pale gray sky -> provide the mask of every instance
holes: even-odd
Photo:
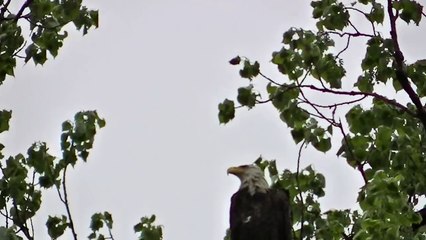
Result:
[[[159,224],[164,225],[165,240],[213,240],[222,239],[228,224],[229,199],[239,186],[238,179],[226,175],[226,167],[253,162],[260,154],[269,159],[277,159],[280,168],[295,168],[297,149],[285,125],[281,123],[275,110],[268,106],[260,107],[250,111],[238,110],[236,119],[226,126],[220,126],[217,119],[217,104],[225,98],[235,97],[237,87],[248,84],[238,76],[238,69],[226,61],[239,54],[261,62],[265,72],[276,78],[280,76],[269,62],[272,52],[281,48],[282,33],[290,27],[312,27],[310,1],[274,0],[157,0],[99,1],[89,0],[86,5],[100,10],[100,28],[83,37],[73,31],[56,60],[51,60],[43,66],[20,65],[16,71],[16,78],[9,78],[0,89],[0,107],[13,110],[12,129],[1,137],[9,154],[24,152],[35,141],[46,141],[53,152],[59,155],[59,135],[62,121],[72,118],[76,111],[96,109],[107,121],[106,127],[99,131],[87,164],[78,164],[75,170],[69,172],[69,190],[72,211],[81,237],[88,235],[91,213],[107,210],[112,213],[115,221],[113,232],[117,239],[137,239],[132,229],[141,216],[157,214]],[[327,196],[323,201],[326,208],[346,208],[354,206],[361,179],[358,174],[347,166],[343,159],[336,159],[334,152],[327,155],[307,151],[303,160],[304,165],[311,163],[327,176]],[[47,194],[36,227],[44,229],[46,214],[64,214],[53,191]],[[36,238],[45,239],[39,230]],[[420,52],[417,48],[412,54]]]

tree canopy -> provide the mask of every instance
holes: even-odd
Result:
[[[14,156],[4,156],[1,152],[6,147],[0,143],[0,214],[2,218],[0,222],[0,240],[36,239],[34,232],[33,219],[41,207],[43,194],[48,189],[57,190],[58,200],[64,205],[64,211],[54,216],[48,216],[46,223],[46,230],[51,239],[63,238],[67,230],[71,239],[81,239],[76,230],[69,201],[66,182],[67,170],[74,166],[79,162],[86,162],[93,146],[96,132],[105,126],[105,120],[100,117],[96,111],[82,111],[76,113],[73,120],[63,121],[60,139],[61,156],[54,156],[50,154],[48,144],[42,141],[32,144],[25,153],[20,153]],[[56,58],[68,35],[65,29],[70,23],[85,36],[92,27],[98,28],[98,11],[89,9],[82,4],[82,0],[26,0],[19,6],[11,0],[0,0],[0,86],[10,76],[14,76],[14,71],[19,61],[26,63],[32,60],[36,65],[45,63],[50,56]],[[114,239],[112,232],[113,224],[112,215],[108,212],[100,212],[92,215],[90,226],[91,233],[84,238],[93,239]],[[139,234],[141,240],[161,239],[162,227],[154,225],[155,216],[143,217],[139,223],[134,226],[134,231]],[[12,116],[12,110],[0,110],[0,134],[9,130],[9,122]]]
[[[426,221],[426,209],[423,204],[426,190],[425,132],[426,112],[424,105],[426,94],[426,59],[407,61],[400,39],[401,29],[407,26],[419,27],[425,15],[421,1],[405,0],[359,0],[350,2],[335,0],[317,0],[311,2],[312,16],[316,23],[316,29],[291,28],[283,34],[282,47],[273,52],[271,60],[282,77],[275,79],[262,70],[260,62],[239,56],[230,60],[230,64],[240,67],[240,75],[247,83],[238,89],[234,100],[226,99],[219,105],[219,123],[228,124],[243,108],[250,109],[264,105],[273,105],[282,121],[291,131],[291,136],[299,148],[296,170],[278,170],[274,160],[257,159],[255,163],[268,172],[274,187],[289,189],[292,201],[294,239],[426,239],[421,230]],[[87,161],[98,130],[106,124],[96,111],[83,111],[75,114],[74,119],[63,123],[60,139],[62,156],[52,156],[46,142],[37,142],[28,147],[27,152],[11,156],[0,155],[0,213],[3,218],[0,228],[0,239],[34,239],[32,220],[40,208],[44,189],[57,190],[58,200],[64,205],[64,214],[49,216],[46,222],[47,232],[52,239],[64,238],[66,232],[75,240],[80,238],[74,226],[66,185],[66,172],[75,164]],[[85,7],[81,0],[26,0],[20,6],[10,0],[0,0],[0,84],[13,74],[18,61],[44,64],[48,58],[57,56],[68,34],[64,28],[72,24],[85,35],[91,27],[98,27],[98,12]],[[319,200],[325,193],[326,177],[312,166],[301,167],[302,153],[308,146],[321,152],[333,151],[358,173],[364,183],[356,200],[358,207],[354,209],[323,209]],[[113,239],[113,217],[108,211],[92,214],[88,239]],[[141,240],[162,240],[162,227],[155,224],[156,216],[142,218],[133,228]],[[355,43],[365,44],[365,49],[356,49],[365,54],[357,67],[346,66],[344,62],[351,58],[347,53]],[[0,115],[0,133],[9,130],[9,121],[12,116],[12,110],[1,110]],[[325,98],[315,99],[312,94],[320,94]],[[0,152],[5,147],[0,144]]]
[[[260,158],[255,162],[268,171],[275,186],[288,189],[293,199],[294,239],[426,239],[425,235],[417,229],[423,225],[422,217],[426,188],[425,175],[426,163],[425,159],[426,149],[425,133],[426,120],[425,99],[426,67],[425,60],[421,59],[411,62],[406,61],[399,37],[400,29],[411,25],[419,27],[425,15],[421,2],[409,0],[361,0],[349,2],[334,0],[311,1],[312,16],[316,23],[316,29],[289,28],[283,35],[281,48],[272,53],[271,60],[283,77],[275,80],[262,71],[260,62],[238,56],[230,60],[230,64],[241,67],[240,76],[247,80],[247,85],[238,88],[235,100],[225,99],[219,106],[219,122],[225,124],[231,121],[242,108],[251,109],[260,105],[270,104],[276,109],[280,119],[291,131],[291,137],[300,148],[296,171],[278,171],[274,162]],[[356,209],[323,210],[318,200],[325,195],[326,178],[311,166],[301,169],[300,163],[303,151],[309,146],[323,153],[334,150],[339,158],[345,159],[348,165],[358,172],[364,183],[358,194]],[[365,54],[358,67],[349,67],[344,64],[345,59],[350,59],[352,55],[346,54],[355,43],[365,44],[365,48],[356,50]],[[314,98],[314,94],[321,94],[324,98]]]

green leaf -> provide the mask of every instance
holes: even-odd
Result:
[[[111,229],[112,229],[113,225],[113,221],[112,216],[109,212],[104,212],[104,219],[106,223],[108,228]]]
[[[371,76],[369,75],[365,76],[360,76],[358,77],[358,81],[353,85],[358,88],[360,91],[369,93],[373,92],[374,88],[374,84],[372,82]]]
[[[22,238],[17,235],[16,235],[15,231],[17,231],[13,228],[8,228],[1,226],[0,227],[0,239],[5,240],[22,240]]]
[[[314,8],[313,12],[313,16],[315,19],[319,19],[317,23],[317,27],[321,32],[325,28],[329,30],[343,30],[343,28],[349,24],[349,14],[345,7],[342,3],[334,1],[313,1],[310,5]]]
[[[102,228],[104,224],[103,221],[103,215],[100,213],[94,213],[91,218],[90,229],[93,231],[97,231]]]
[[[280,87],[273,87],[271,86],[267,88],[267,90],[269,94],[270,99],[272,99],[272,103],[277,110],[282,111],[288,107],[294,99],[296,99],[299,95],[300,90],[293,85],[283,85]]]
[[[399,15],[399,17],[403,20],[408,24],[411,20],[412,21],[417,24],[418,26],[422,17],[422,12],[423,6],[415,1],[411,0],[402,0],[393,4],[394,8],[401,11]]]
[[[384,9],[383,5],[377,2],[373,2],[372,5],[373,5],[371,11],[367,16],[370,21],[377,23],[382,24],[384,20]]]
[[[327,132],[331,135],[333,134],[333,125],[329,125],[327,128]]]
[[[244,87],[239,88],[238,91],[237,99],[239,103],[243,106],[248,106],[246,107],[251,108],[255,106],[256,102],[256,95],[253,91],[252,93],[253,87],[251,84],[250,86]]]
[[[5,131],[9,130],[9,121],[11,118],[12,111],[11,111],[4,110],[0,111],[0,133]]]
[[[63,215],[59,218],[60,217],[55,217],[49,216],[47,221],[46,224],[46,228],[47,226],[49,236],[53,239],[57,239],[59,237],[63,235],[67,227],[68,227],[67,218],[67,217]]]
[[[235,109],[234,102],[231,100],[225,99],[223,102],[218,105],[219,112],[218,116],[220,124],[221,123],[227,124],[225,123],[227,123],[235,117]]]
[[[373,112],[372,112],[368,110],[363,110],[359,105],[355,105],[346,115],[346,118],[348,122],[350,129],[351,133],[359,133],[364,135],[369,133],[374,126],[375,124],[375,120]]]
[[[233,58],[228,62],[232,65],[236,65],[240,64],[241,58],[239,56],[237,56]]]
[[[294,30],[296,29],[291,28],[283,34],[283,38],[282,43],[286,44],[290,44],[296,31]]]
[[[139,239],[140,240],[161,240],[163,239],[162,226],[159,226],[155,225],[155,215],[150,216],[152,217],[142,217],[140,222],[138,224],[134,225],[134,230],[135,232],[140,234]]]
[[[299,128],[295,128],[291,130],[291,134],[293,138],[293,139],[295,142],[297,144],[303,140],[304,140],[305,136],[305,133],[304,128],[300,127]]]
[[[306,121],[309,117],[309,113],[308,113],[300,108],[295,101],[292,101],[286,108],[282,109],[282,111],[280,115],[281,120],[286,123],[289,127],[293,128],[296,126],[302,126]]]
[[[96,233],[95,232],[91,232],[93,233],[89,234],[88,239],[92,239],[96,238]]]
[[[240,70],[240,76],[243,78],[247,78],[251,80],[252,78],[257,76],[259,74],[260,70],[260,66],[258,62],[256,60],[252,65],[248,60],[244,61],[244,65],[243,69]]]
[[[25,63],[26,63],[31,59],[33,58],[35,54],[39,51],[39,48],[33,43],[29,45],[28,45],[26,49],[25,50],[26,55],[25,59]]]
[[[38,65],[38,64],[43,65],[47,60],[46,50],[40,49],[38,49],[37,53],[34,54],[33,57],[32,57],[35,64]]]
[[[62,123],[62,131],[71,131],[73,127],[72,123],[70,121],[66,121]]]
[[[323,138],[321,139],[316,143],[312,145],[318,150],[325,153],[326,152],[329,150],[330,150],[331,146],[331,139],[329,138]]]
[[[391,128],[383,126],[382,126],[377,129],[375,144],[376,142],[376,147],[381,150],[389,150],[390,145],[389,144],[391,141],[391,139],[393,131]]]

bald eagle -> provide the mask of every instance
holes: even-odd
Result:
[[[243,165],[238,167],[232,167],[227,170],[227,174],[232,174],[236,176],[240,179],[241,183],[239,190],[231,197],[230,218],[230,240],[292,240],[292,231],[291,216],[288,193],[284,190],[270,188],[264,177],[261,169],[255,165]]]

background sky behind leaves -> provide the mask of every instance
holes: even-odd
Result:
[[[268,159],[276,158],[279,168],[295,169],[297,151],[287,129],[271,106],[258,107],[250,111],[237,111],[236,119],[226,126],[220,126],[217,119],[217,104],[224,99],[236,96],[236,89],[244,83],[239,77],[237,69],[227,62],[238,54],[260,62],[263,72],[276,79],[281,78],[277,70],[269,63],[272,52],[281,49],[282,33],[292,26],[312,28],[310,1],[272,0],[152,0],[104,1],[86,0],[87,6],[100,9],[100,28],[83,37],[73,31],[56,60],[34,68],[32,63],[17,68],[15,79],[9,78],[0,89],[0,107],[13,110],[11,130],[0,137],[7,147],[5,153],[14,154],[25,151],[36,140],[46,141],[53,153],[58,154],[61,123],[78,111],[95,109],[108,123],[98,134],[87,164],[79,164],[74,171],[69,171],[69,189],[71,205],[80,237],[88,236],[91,213],[107,210],[113,214],[115,239],[136,239],[132,229],[141,216],[155,214],[164,226],[165,240],[223,239],[228,223],[229,198],[239,185],[237,178],[226,176],[226,167],[252,162],[261,154]],[[337,159],[332,151],[326,155],[307,150],[303,156],[303,165],[313,163],[316,169],[327,176],[327,194],[323,201],[325,209],[353,207],[362,178],[350,169],[342,159]],[[426,58],[425,29],[424,23],[420,29],[408,29],[400,33],[403,49],[408,61]],[[36,227],[43,230],[47,214],[62,214],[62,208],[53,192],[47,195]],[[352,71],[360,69],[357,62],[365,54],[356,50],[356,42],[352,41],[354,49],[344,54],[345,66]],[[45,234],[38,230],[35,238],[44,239]]]

